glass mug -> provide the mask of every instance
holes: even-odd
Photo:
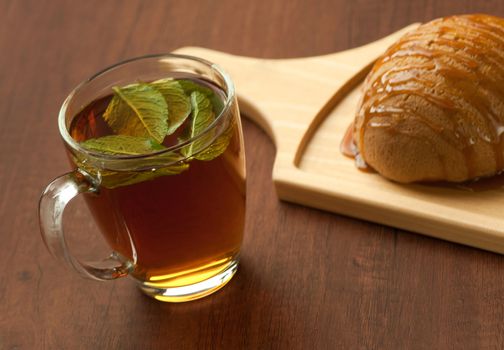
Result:
[[[129,276],[135,280],[143,292],[158,300],[172,302],[186,301],[203,297],[220,289],[231,279],[237,269],[244,228],[246,188],[245,161],[241,123],[233,83],[227,74],[218,66],[202,59],[183,55],[168,54],[135,58],[105,69],[79,85],[65,100],[59,113],[58,126],[74,171],[57,178],[47,186],[39,201],[39,216],[42,236],[49,251],[84,276],[97,280],[108,280]],[[186,79],[203,82],[219,93],[222,105],[213,122],[201,133],[154,153],[130,156],[102,153],[82,147],[71,135],[74,119],[91,103],[112,94],[112,87],[143,82],[151,82],[163,78]],[[111,255],[102,262],[94,266],[78,261],[69,251],[65,241],[63,229],[63,212],[67,204],[78,194],[82,194],[101,232],[112,250]],[[214,146],[226,137],[227,145],[223,153],[210,160],[184,157],[183,148],[191,147],[193,156]],[[183,171],[170,172],[175,167],[185,167]],[[120,181],[111,186],[110,178]]]

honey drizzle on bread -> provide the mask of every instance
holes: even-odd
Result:
[[[357,112],[354,129],[354,140],[363,159],[384,176],[402,182],[445,180],[459,182],[474,178],[494,175],[504,169],[504,144],[502,135],[504,131],[504,19],[485,15],[465,15],[448,17],[432,21],[405,35],[380,57],[367,77],[364,86],[364,93]],[[366,148],[376,140],[384,140],[382,150],[377,150],[380,146],[375,143],[370,151]],[[423,151],[432,160],[413,159]],[[379,133],[404,141],[395,144]],[[411,161],[399,157],[413,157]],[[390,169],[395,165],[398,169]]]

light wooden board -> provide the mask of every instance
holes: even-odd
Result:
[[[343,156],[339,151],[339,145],[348,126],[353,119],[360,94],[360,85],[374,60],[390,45],[406,32],[418,26],[413,24],[385,38],[364,46],[338,53],[314,57],[287,59],[260,59],[236,56],[206,49],[194,47],[181,48],[175,52],[201,57],[216,63],[229,72],[236,86],[241,111],[264,129],[275,143],[277,150],[273,173],[273,179],[279,197],[284,200],[380,223],[504,254],[504,219],[501,212],[504,207],[504,190],[469,192],[455,189],[418,185],[402,185],[391,182],[376,174],[363,173],[356,169],[352,160]]]

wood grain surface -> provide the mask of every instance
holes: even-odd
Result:
[[[37,204],[39,193],[52,178],[68,170],[55,121],[61,102],[75,85],[101,68],[129,57],[150,53],[167,52],[183,46],[200,46],[240,55],[275,58],[321,55],[354,47],[379,38],[410,23],[456,13],[484,12],[504,16],[504,4],[501,0],[475,1],[332,0],[324,1],[94,1],[1,1],[0,6],[0,193],[0,349],[500,349],[504,347],[504,257],[498,255],[362,221],[278,201],[270,178],[276,149],[263,131],[245,119],[244,127],[248,161],[248,205],[246,233],[241,267],[236,277],[223,290],[207,298],[184,304],[163,304],[142,296],[130,280],[106,283],[90,282],[63,268],[48,254],[38,233]],[[83,254],[95,256],[104,248],[81,201],[77,201],[68,214],[67,229],[72,232],[71,244]]]

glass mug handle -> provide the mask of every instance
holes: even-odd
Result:
[[[97,193],[97,188],[89,176],[75,169],[75,171],[62,175],[51,182],[46,188],[42,194],[39,203],[39,218],[42,236],[46,246],[52,255],[72,267],[78,272],[85,277],[97,280],[111,280],[126,276],[131,267],[131,263],[126,262],[122,263],[121,262],[114,252],[108,258],[103,261],[104,266],[97,266],[93,266],[80,262],[70,253],[65,240],[63,228],[63,215],[65,207],[73,198],[82,193]],[[110,267],[104,265],[107,264],[110,266],[111,262],[120,263],[120,265]]]

